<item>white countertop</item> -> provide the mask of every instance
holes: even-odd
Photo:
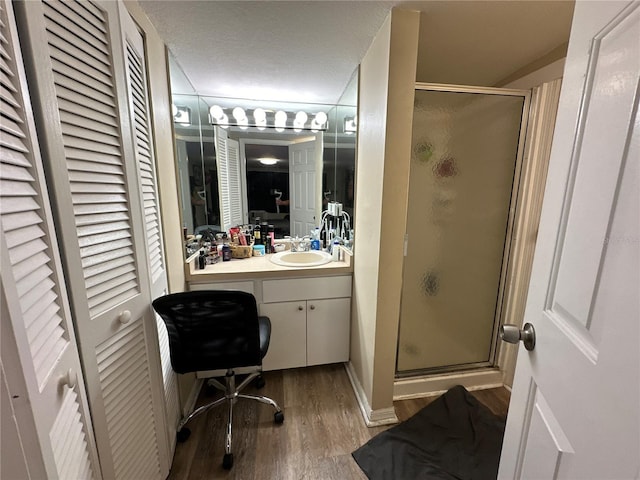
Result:
[[[353,273],[352,254],[340,246],[342,260],[337,262],[333,261],[323,265],[310,267],[293,267],[277,265],[270,261],[270,255],[240,259],[234,259],[225,262],[221,261],[215,264],[206,266],[203,270],[195,269],[196,254],[186,264],[186,278],[189,283],[202,283],[218,281],[276,277],[281,278],[326,276]]]

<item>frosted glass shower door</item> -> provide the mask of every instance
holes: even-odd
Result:
[[[443,91],[416,90],[414,112],[407,229],[408,241],[404,266],[397,364],[398,375],[433,369],[450,369],[492,364],[496,314],[500,299],[502,271],[509,224],[509,210],[513,195],[523,111],[525,102],[524,94],[512,95]]]

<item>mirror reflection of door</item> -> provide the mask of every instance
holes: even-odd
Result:
[[[290,183],[291,199],[290,203],[291,231],[292,236],[307,236],[319,223],[321,204],[319,197],[322,186],[317,183],[322,177],[322,134],[318,133],[315,139],[293,144],[289,147]]]

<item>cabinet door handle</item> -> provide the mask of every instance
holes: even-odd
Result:
[[[299,305],[298,308],[299,311],[302,311],[304,309],[303,306]]]
[[[315,310],[315,305],[310,305],[310,309],[313,310]]]

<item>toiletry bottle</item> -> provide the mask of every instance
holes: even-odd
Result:
[[[261,245],[263,242],[261,236],[261,231],[260,218],[256,216],[256,223],[253,230],[254,234],[254,243],[257,245]]]
[[[268,224],[268,229],[267,236],[268,234],[269,253],[273,253],[274,249],[275,241],[275,229],[274,225],[270,224],[269,226]]]
[[[311,231],[312,238],[311,243],[311,250],[320,250],[320,229],[316,227],[313,231]]]
[[[262,245],[265,245],[265,250],[269,239],[268,238],[268,224],[266,221],[262,221],[264,222],[261,222],[261,229],[260,227],[261,235]]]
[[[339,261],[340,259],[340,254],[339,241],[335,240],[334,241],[332,245],[332,257],[333,261]]]
[[[222,250],[222,260],[225,261],[230,261],[231,259],[231,249],[229,245],[228,244],[224,244]]]
[[[206,264],[206,260],[205,251],[203,250],[201,250],[198,259],[198,268],[202,270],[205,269]]]

